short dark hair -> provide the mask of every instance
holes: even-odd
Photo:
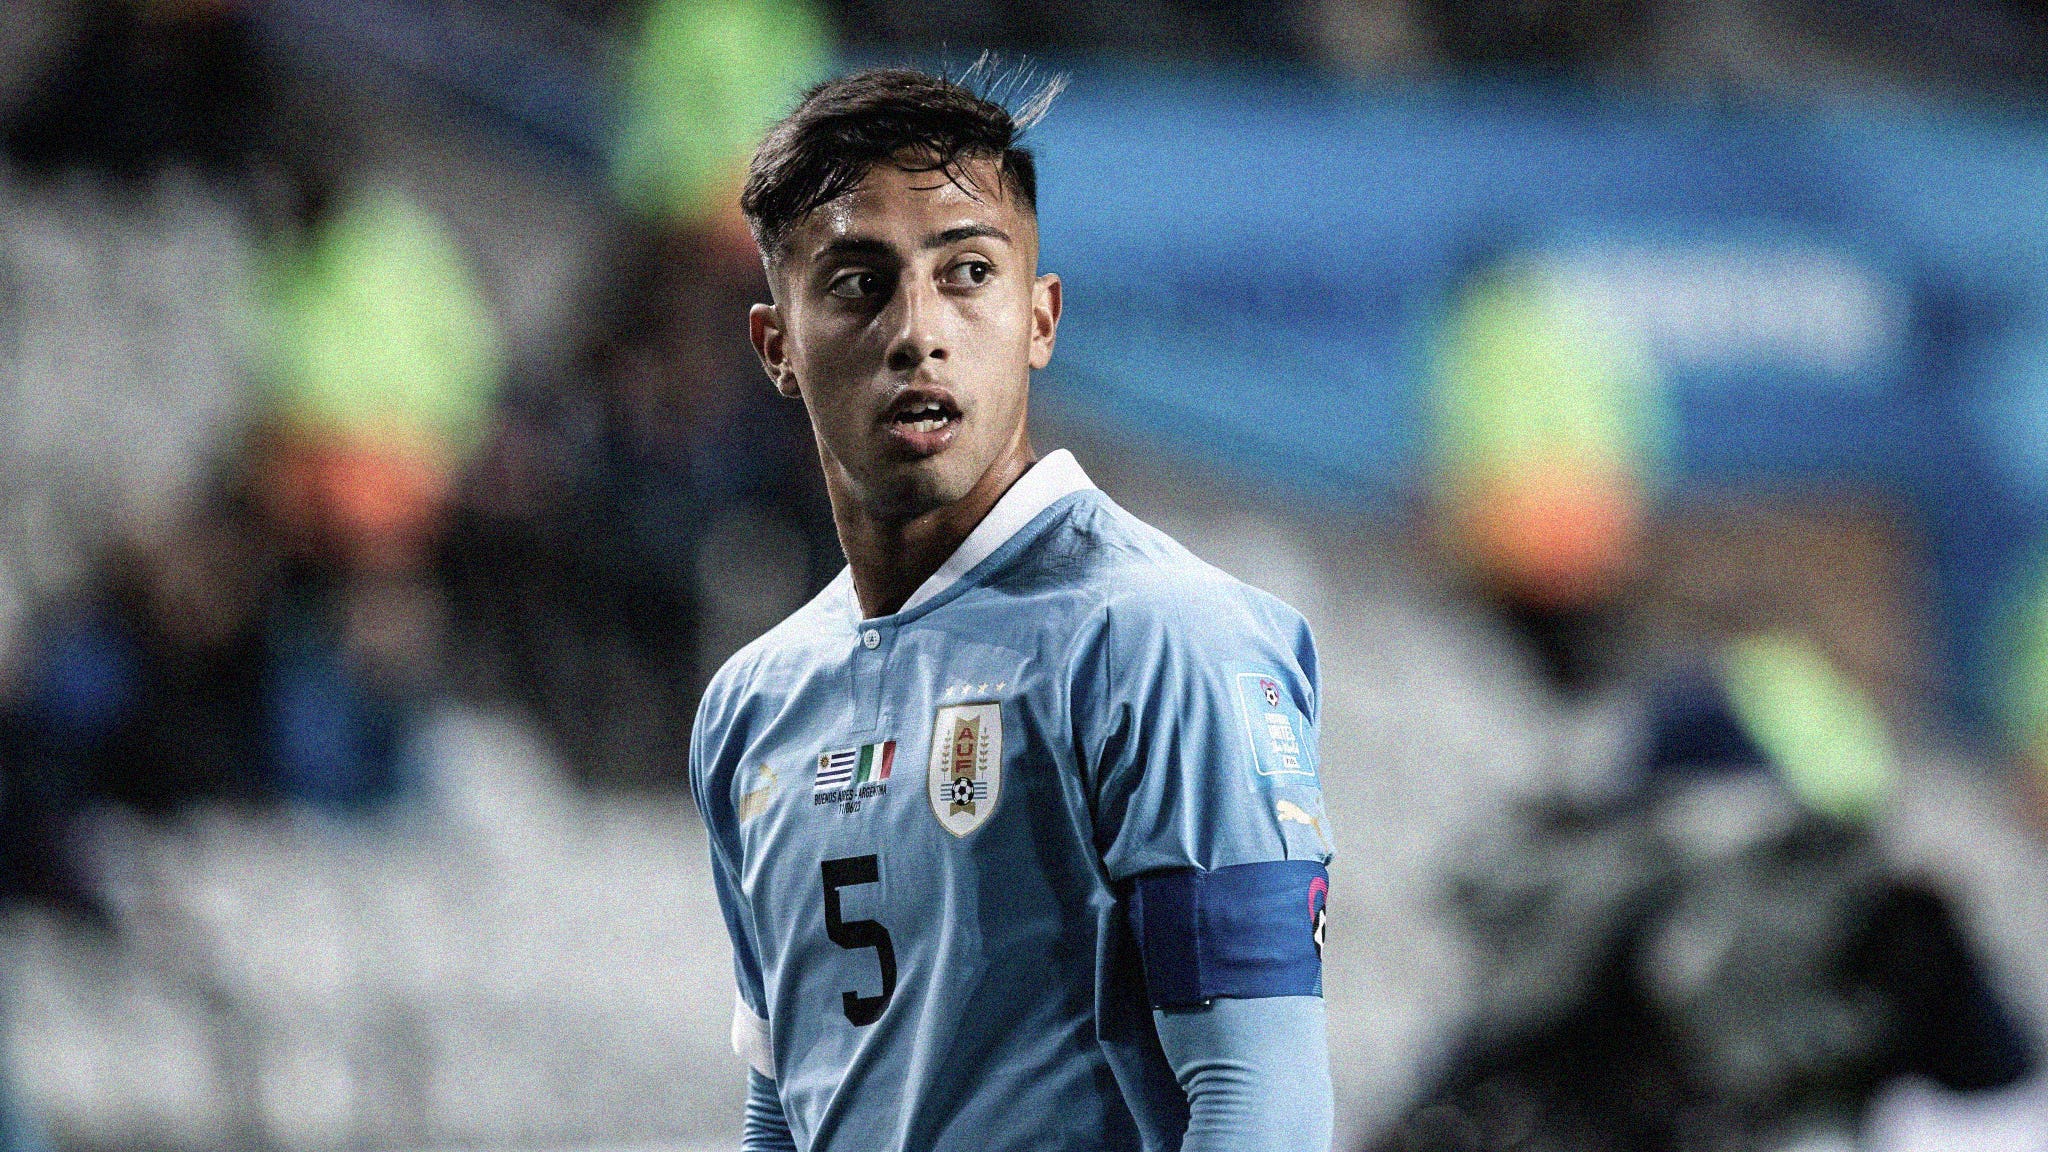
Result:
[[[991,58],[983,57],[957,81],[909,69],[873,69],[830,80],[809,90],[791,114],[771,130],[754,155],[740,203],[764,257],[773,263],[790,231],[815,209],[853,190],[876,163],[909,160],[915,171],[939,171],[957,183],[972,184],[961,168],[963,161],[991,160],[1009,189],[1035,212],[1037,191],[1035,160],[1019,143],[1022,133],[1042,116],[1065,82],[1059,76],[1043,83],[1013,114],[990,90],[1023,87],[1033,82],[1028,70],[996,78]]]

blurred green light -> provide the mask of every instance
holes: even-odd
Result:
[[[1803,642],[1785,634],[1766,634],[1737,641],[1723,654],[1724,683],[1739,720],[1768,756],[1789,789],[1811,810],[1846,820],[1861,820],[1874,816],[1892,794],[1896,781],[1895,753],[1886,723],[1867,694]]]
[[[694,224],[716,214],[738,191],[747,162],[767,129],[791,109],[803,88],[823,78],[831,64],[830,32],[816,10],[803,0],[657,0],[626,63],[622,115],[611,168],[615,190],[622,201],[647,216]]]
[[[267,357],[280,415],[295,425],[377,436],[436,440],[442,448],[460,452],[474,443],[497,382],[502,350],[497,323],[462,249],[438,219],[396,191],[386,189],[364,196],[322,227],[305,247],[282,260],[271,278]]]

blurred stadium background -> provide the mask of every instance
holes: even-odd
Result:
[[[2048,9],[2030,0],[1119,0],[8,0],[0,9],[0,948],[0,1149],[696,1149],[734,1146],[744,1071],[725,1046],[731,984],[682,752],[696,691],[724,656],[799,603],[841,564],[801,414],[762,386],[740,318],[764,286],[732,199],[751,142],[804,82],[864,62],[963,66],[989,47],[1074,78],[1041,130],[1046,265],[1066,276],[1070,306],[1056,366],[1040,380],[1040,450],[1070,445],[1109,491],[1219,565],[1301,607],[1324,647],[1326,784],[1339,839],[1328,976],[1341,1149],[2048,1150],[2048,847]]]

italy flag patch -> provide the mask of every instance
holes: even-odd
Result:
[[[894,739],[820,754],[818,758],[814,784],[814,794],[832,792],[874,781],[886,780],[890,776],[896,745]]]

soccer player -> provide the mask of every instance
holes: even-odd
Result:
[[[1035,458],[1026,423],[1030,374],[1050,361],[1063,302],[1059,278],[1039,273],[1034,160],[1016,139],[1052,98],[1044,91],[1015,116],[962,85],[912,71],[882,69],[817,87],[759,146],[742,201],[766,262],[774,302],[751,309],[751,338],[776,389],[807,404],[848,568],[810,603],[728,661],[706,692],[693,733],[690,768],[736,962],[735,1048],[752,1064],[743,1147],[870,1152],[1135,1150],[1321,1152],[1332,1114],[1319,959],[1330,845],[1317,774],[1318,664],[1308,627],[1289,607],[1205,564],[1099,492],[1068,452]]]

